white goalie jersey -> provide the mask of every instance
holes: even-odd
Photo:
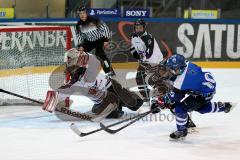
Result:
[[[85,96],[89,98],[96,104],[97,104],[101,103],[103,98],[106,96],[107,88],[111,85],[110,81],[105,74],[101,73],[100,72],[101,64],[97,57],[91,54],[89,54],[84,52],[79,55],[76,56],[78,60],[74,60],[74,58],[68,63],[66,64],[72,64],[69,67],[76,65],[78,66],[76,67],[83,67],[85,71],[79,74],[79,71],[73,72],[72,78],[77,77],[77,79],[70,82],[72,83],[72,84],[68,92],[65,88],[63,91],[60,87],[59,92],[62,93],[68,93],[69,95],[73,94],[77,94]],[[80,51],[74,50],[74,52],[78,52]],[[73,60],[75,64],[70,63],[72,62]]]
[[[99,60],[93,55],[85,53],[81,54],[77,53],[80,52],[74,49],[70,51],[71,53],[66,54],[65,61],[67,65],[67,68],[72,68],[68,70],[72,70],[71,76],[72,80],[71,80],[66,84],[62,86],[55,91],[56,96],[55,97],[54,103],[58,103],[63,101],[68,97],[72,95],[78,95],[85,96],[92,100],[95,104],[97,104],[101,103],[106,96],[107,94],[107,89],[111,86],[111,82],[109,78],[104,74],[100,72],[101,65]],[[51,112],[56,106],[53,105],[48,102],[44,105],[43,109]],[[48,105],[50,105],[55,106],[53,107],[48,107]],[[45,102],[48,101],[48,96],[45,101]],[[82,73],[79,73],[79,69],[80,71]],[[52,109],[48,110],[48,108]]]
[[[105,97],[107,93],[107,89],[111,86],[111,82],[110,81],[104,74],[100,73],[99,73],[96,78],[94,82],[86,82],[84,79],[84,78],[79,81],[78,81],[72,85],[69,89],[71,90],[70,93],[71,93],[88,97],[90,99],[96,104],[98,104],[102,102],[102,101]],[[64,93],[66,91],[60,91],[62,94],[62,92]]]

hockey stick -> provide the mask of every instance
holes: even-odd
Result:
[[[105,131],[111,134],[114,134],[129,126],[137,121],[142,118],[153,112],[155,110],[151,110],[142,114],[140,115],[142,116],[137,117],[132,121],[123,126],[119,128],[114,130],[108,128],[112,127],[110,126],[112,125],[106,126],[102,123],[100,123],[100,127]],[[188,116],[188,123],[192,123],[194,126],[195,128],[196,126],[192,120],[191,119],[189,115]]]
[[[61,113],[65,115],[72,116],[74,118],[76,118],[80,120],[87,120],[92,122],[93,117],[92,116],[85,113],[83,113],[75,111],[69,110],[64,107],[60,107],[62,108],[56,108],[55,111],[56,114],[56,111]],[[0,88],[0,92],[1,92],[11,95],[24,99],[29,101],[34,102],[38,104],[43,105],[44,103],[40,101],[27,97],[11,92],[1,89]],[[56,115],[60,120],[64,120],[57,114]]]
[[[132,121],[131,121],[125,125],[115,130],[109,129],[109,127],[113,127],[111,125],[107,126],[106,126],[102,123],[100,123],[100,127],[105,131],[111,134],[114,134],[129,126],[137,121],[151,113],[153,112],[151,111],[150,111],[143,113],[143,114]]]
[[[150,98],[148,92],[148,86],[145,80],[143,75],[143,71],[140,71],[141,79],[142,77],[143,85],[145,87],[143,87],[147,98],[149,102],[148,101],[150,107]],[[139,60],[140,66],[142,64],[141,60],[140,62]]]
[[[70,127],[78,136],[82,137],[93,134],[94,133],[98,132],[102,130],[104,130],[104,128],[100,128],[89,132],[85,132],[85,133],[80,131],[77,126],[73,123],[70,125]],[[141,118],[147,114],[145,113],[151,112],[149,111],[144,113],[131,117],[127,118],[121,121],[119,121],[110,125],[104,127],[108,128],[111,127],[112,127],[117,125],[128,121],[133,119],[141,117]]]
[[[44,103],[34,99],[32,99],[28,97],[23,96],[15,93],[11,92],[1,89],[0,88],[0,92],[1,92],[11,95],[24,99],[30,101],[34,102],[38,104],[43,105]]]

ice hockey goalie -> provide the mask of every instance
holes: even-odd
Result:
[[[117,81],[112,79],[106,75],[100,72],[101,66],[101,62],[94,55],[72,48],[66,52],[65,56],[64,61],[66,65],[66,72],[70,74],[70,78],[68,82],[56,90],[54,91],[48,91],[45,102],[42,109],[51,112],[55,111],[60,112],[67,114],[71,117],[82,119],[86,118],[87,120],[98,121],[106,117],[113,118],[117,118],[123,115],[122,106],[127,107],[135,112],[143,103],[141,98],[135,94],[122,87]],[[94,106],[92,107],[91,112],[85,113],[84,114],[79,112],[73,111],[65,106],[65,98],[74,95],[78,95],[85,96],[89,98],[94,102]]]

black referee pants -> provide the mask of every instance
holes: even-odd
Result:
[[[102,67],[105,73],[110,73],[108,72],[113,71],[111,65],[110,61],[107,57],[104,51],[104,41],[100,39],[100,40],[95,41],[91,42],[92,41],[86,41],[86,39],[82,45],[81,45],[84,49],[85,52],[90,52],[94,49],[96,49],[95,55],[100,59]]]

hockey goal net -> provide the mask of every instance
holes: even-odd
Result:
[[[47,91],[51,88],[49,84],[49,78],[52,72],[58,67],[63,64],[64,54],[66,50],[71,48],[71,31],[70,27],[56,26],[25,26],[9,27],[3,26],[5,27],[0,27],[0,89],[2,89],[34,99],[40,100],[44,100]],[[28,103],[29,102],[4,93],[0,93],[0,105]]]

